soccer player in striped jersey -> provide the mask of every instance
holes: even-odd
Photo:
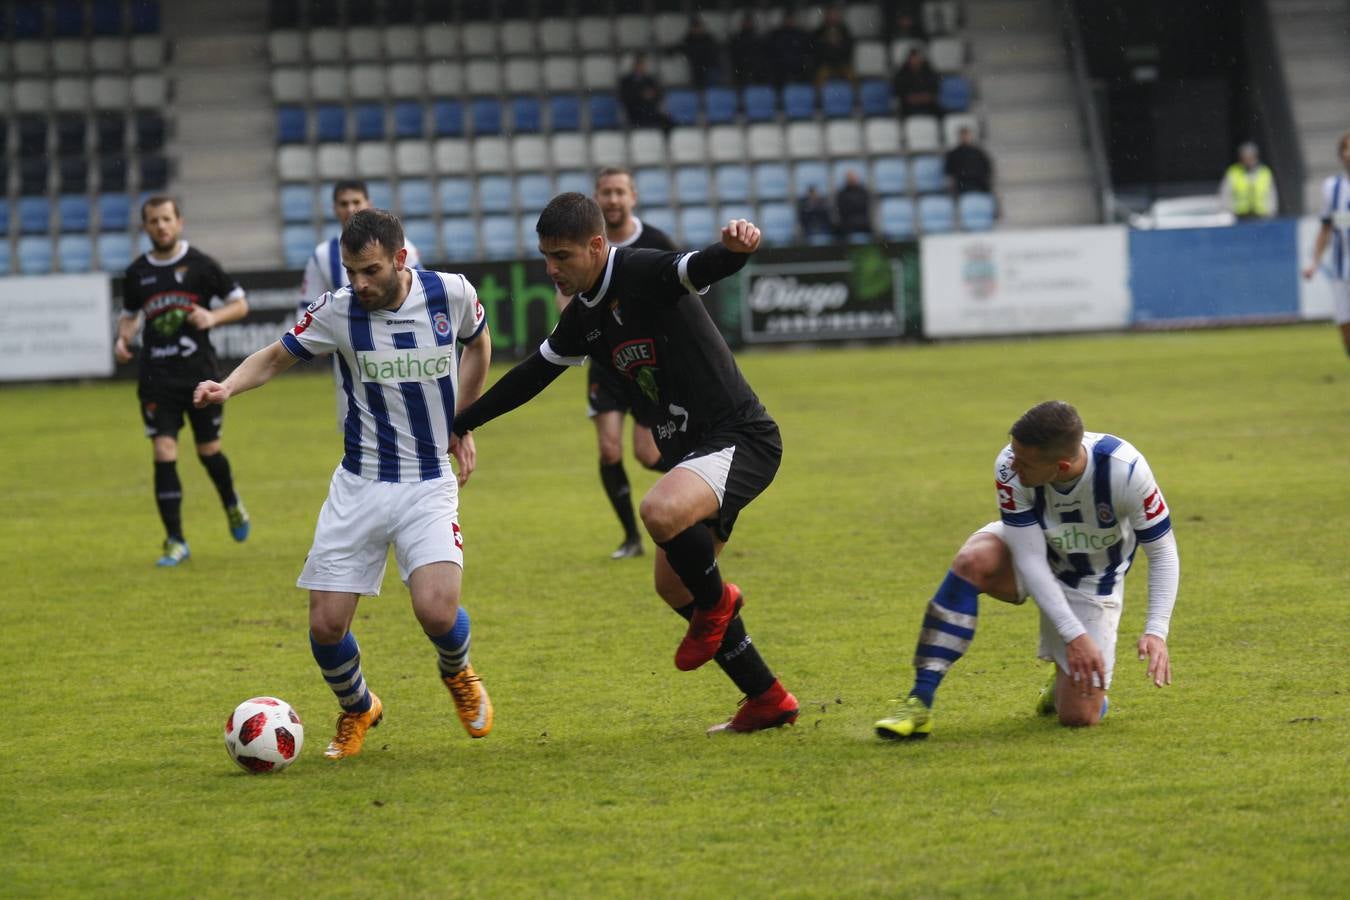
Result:
[[[1149,560],[1147,617],[1136,650],[1158,688],[1171,683],[1171,666],[1166,640],[1178,586],[1180,567],[1168,507],[1145,459],[1132,445],[1110,434],[1085,433],[1077,411],[1067,403],[1051,400],[1030,409],[1011,427],[1011,440],[995,461],[996,495],[1001,517],[969,537],[926,609],[915,657],[916,678],[908,696],[891,715],[874,723],[878,736],[888,739],[926,738],[931,731],[934,694],[947,671],[967,650],[975,633],[980,593],[1019,605],[1031,594],[1040,608],[1040,656],[1055,663],[1053,680],[1042,693],[1037,712],[1057,715],[1064,726],[1095,726],[1106,711],[1126,575],[1140,544]]]
[[[336,356],[345,403],[345,453],[332,478],[310,551],[297,584],[310,590],[309,630],[312,653],[342,709],[334,737],[324,754],[336,760],[360,752],[367,730],[382,720],[382,701],[365,685],[357,642],[350,629],[360,595],[379,595],[390,545],[410,595],[415,616],[438,653],[440,675],[450,693],[462,724],[472,737],[484,737],[494,724],[491,700],[469,662],[470,622],[460,602],[464,544],[457,518],[458,486],[469,478],[475,462],[472,445],[460,447],[458,480],[451,470],[448,451],[455,413],[480,395],[490,360],[490,338],[477,293],[463,276],[409,269],[401,223],[387,212],[371,209],[355,212],[342,231],[341,248],[347,287],[320,295],[297,324],[277,342],[249,356],[223,382],[205,381],[198,385],[193,400],[198,407],[222,403],[235,394],[261,386],[299,360],[327,352]],[[456,341],[464,346],[457,359]]]
[[[1339,327],[1346,352],[1350,355],[1350,130],[1341,135],[1338,147],[1338,154],[1345,169],[1343,173],[1328,177],[1323,184],[1323,204],[1321,212],[1321,226],[1313,248],[1311,262],[1303,271],[1304,279],[1311,279],[1320,267],[1322,258],[1329,244],[1333,247],[1330,275],[1333,283],[1334,319]]]

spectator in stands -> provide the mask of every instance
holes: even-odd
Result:
[[[748,84],[764,84],[772,81],[770,51],[768,43],[764,37],[758,33],[755,16],[751,13],[747,13],[742,17],[739,29],[729,38],[728,47],[732,79],[739,88]]]
[[[958,144],[946,153],[944,163],[944,170],[950,191],[956,195],[972,192],[992,193],[992,164],[988,155],[975,143],[972,129],[968,126],[961,126],[958,131]]]
[[[911,49],[903,65],[895,74],[893,79],[894,91],[899,100],[902,118],[917,115],[939,115],[938,98],[941,78],[929,62],[923,49],[916,47]]]
[[[871,205],[870,192],[862,183],[858,172],[849,170],[846,174],[845,183],[836,194],[835,202],[837,215],[838,231],[840,237],[851,242],[865,241],[872,236]]]
[[[721,48],[717,40],[707,29],[706,24],[698,14],[691,16],[689,29],[679,48],[688,61],[691,82],[696,89],[702,90],[711,84],[718,84],[721,80]]]
[[[798,202],[798,218],[803,238],[809,243],[820,243],[824,240],[832,239],[835,231],[830,208],[827,198],[819,192],[815,185],[810,185],[806,193]]]
[[[1273,218],[1278,210],[1278,198],[1273,176],[1269,167],[1260,163],[1258,145],[1247,141],[1238,148],[1238,161],[1229,167],[1220,186],[1220,195],[1226,207],[1232,211],[1239,221],[1253,221]]]
[[[814,74],[815,64],[811,35],[797,25],[794,11],[788,9],[783,14],[780,25],[770,35],[775,80],[778,84],[810,81]]]
[[[894,39],[913,39],[922,40],[926,38],[918,0],[896,0],[889,38]]]
[[[645,53],[636,53],[631,70],[621,79],[619,87],[620,97],[625,109],[629,127],[658,127],[669,131],[674,123],[662,109],[663,90],[658,80],[647,70],[647,57]]]
[[[833,78],[855,80],[853,65],[854,41],[851,31],[845,22],[840,8],[836,6],[826,7],[823,20],[814,35],[814,42],[817,66],[815,79],[818,86]]]

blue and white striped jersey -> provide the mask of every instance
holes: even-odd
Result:
[[[317,245],[307,262],[300,290],[299,315],[303,316],[305,309],[323,293],[335,291],[348,283],[340,254],[340,241],[337,236]],[[420,255],[413,243],[405,238],[405,247],[407,254],[405,265],[411,269],[420,267]]]
[[[1321,211],[1321,220],[1332,227],[1332,252],[1331,257],[1332,277],[1341,280],[1350,281],[1350,176],[1343,173],[1328,177],[1323,183],[1323,207]]]
[[[337,361],[345,448],[342,467],[362,477],[387,482],[413,482],[451,475],[448,453],[458,390],[458,362],[455,340],[466,343],[479,336],[485,325],[485,313],[474,288],[462,275],[414,269],[409,294],[397,310],[364,311],[348,286],[322,295],[310,305],[302,319],[280,339],[288,351],[300,359],[312,359],[314,355],[331,351]]]
[[[1013,452],[1010,444],[1001,451],[995,463],[996,488],[1001,518],[1006,528],[1038,526],[1044,532],[1050,569],[1063,585],[1103,597],[1123,597],[1123,579],[1131,564],[1139,542],[1157,541],[1172,529],[1167,505],[1146,461],[1132,445],[1110,434],[1084,433],[1083,445],[1088,452],[1087,469],[1066,493],[1051,484],[1033,488],[1025,487],[1012,469]]]

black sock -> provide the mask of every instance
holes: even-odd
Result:
[[[600,463],[600,476],[606,493],[612,506],[624,529],[626,540],[631,542],[639,539],[632,501],[630,485],[622,461],[610,464]]]
[[[181,521],[181,506],[182,492],[175,461],[161,462],[155,460],[154,471],[155,495],[160,515],[168,537],[174,540],[183,541]]]
[[[714,607],[721,599],[723,583],[717,561],[714,543],[710,532],[707,527],[700,523],[694,525],[667,541],[660,543],[672,568],[692,595],[695,604],[706,609]]]
[[[219,494],[223,505],[228,508],[237,504],[238,500],[233,487],[231,469],[227,458],[221,451],[209,456],[199,455],[199,459],[209,474]]]
[[[737,614],[729,623],[722,643],[714,659],[733,682],[747,696],[753,698],[769,689],[776,679],[748,635],[741,616]],[[692,618],[693,603],[674,611],[686,619]]]

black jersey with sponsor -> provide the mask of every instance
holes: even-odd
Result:
[[[577,294],[564,310],[545,347],[558,359],[573,360],[589,355],[593,364],[617,373],[635,387],[643,402],[640,418],[650,427],[665,460],[677,461],[709,434],[772,420],[745,379],[698,295],[691,291],[685,268],[692,254],[612,247],[601,281],[589,294]]]
[[[184,243],[182,253],[163,263],[144,254],[127,267],[123,289],[123,308],[129,313],[141,312],[144,317],[140,374],[141,380],[168,379],[194,381],[217,377],[217,360],[207,332],[196,328],[187,321],[187,314],[196,305],[207,309],[214,298],[225,299],[242,292],[237,282],[223,271],[215,259]]]

